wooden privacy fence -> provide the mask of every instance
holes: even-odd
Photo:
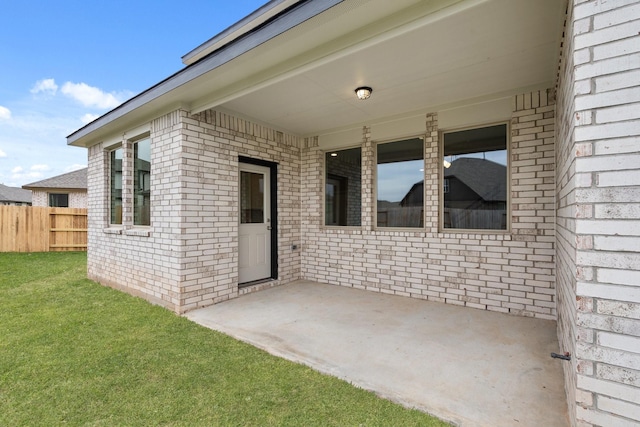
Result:
[[[75,208],[59,208],[20,206],[0,206],[0,252],[38,252],[61,251],[85,251],[87,247],[87,209]]]

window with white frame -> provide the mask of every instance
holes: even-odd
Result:
[[[146,226],[150,225],[150,207],[151,171],[150,138],[148,137],[134,142],[133,147],[134,154],[133,159],[134,163],[133,170],[134,185],[133,192],[133,217],[134,225],[141,225]]]
[[[441,194],[442,206],[442,225],[443,229],[484,230],[507,230],[508,178],[508,131],[507,124],[496,125],[443,133],[443,181],[446,186]]]
[[[362,162],[361,147],[348,149],[332,151],[325,154],[325,226],[361,226],[361,184]]]
[[[377,149],[377,227],[396,227],[411,228],[424,226],[424,143],[422,138],[413,138],[404,140],[378,144]]]
[[[122,146],[109,152],[110,164],[110,224],[118,225],[122,224],[122,207],[123,205],[122,190],[123,151]]]

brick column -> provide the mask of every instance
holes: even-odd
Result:
[[[371,139],[371,127],[363,126],[362,149],[362,200],[361,223],[363,230],[373,230],[375,225],[373,221],[375,217],[375,212],[377,208],[376,203],[376,199],[374,177],[374,172],[376,168],[376,158],[374,145]]]
[[[567,391],[572,424],[579,426],[631,426],[640,423],[640,115],[640,34],[640,1],[617,0],[607,1],[571,0],[569,7],[561,73],[558,85],[561,102],[558,109],[560,120],[558,156],[558,284],[561,307],[559,326],[560,340],[575,359],[566,365]]]
[[[424,193],[425,206],[424,217],[424,222],[427,232],[434,233],[438,233],[439,223],[439,187],[442,183],[439,179],[439,175],[442,168],[442,163],[440,159],[439,140],[438,118],[437,113],[430,113],[425,116],[426,128],[424,146],[424,168],[425,172]]]

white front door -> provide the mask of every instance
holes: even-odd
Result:
[[[240,192],[239,197],[240,213],[239,236],[239,284],[246,283],[271,277],[271,239],[270,196],[270,168],[251,164],[240,163]]]

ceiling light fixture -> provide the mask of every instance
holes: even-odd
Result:
[[[358,99],[363,100],[368,99],[371,95],[372,91],[372,87],[359,87],[355,90],[356,96],[357,94]]]
[[[332,157],[336,157],[339,155],[335,152],[334,152],[329,155]]]
[[[443,162],[444,167],[447,168],[451,167],[451,163],[449,161],[445,160]]]

